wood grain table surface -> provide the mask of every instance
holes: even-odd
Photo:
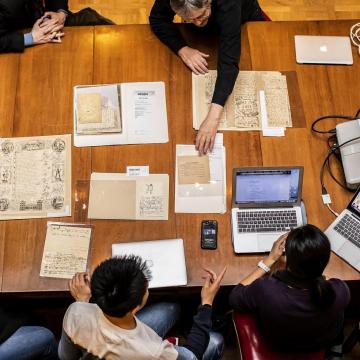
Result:
[[[311,133],[311,124],[317,117],[332,114],[353,115],[360,106],[360,58],[353,47],[354,66],[298,65],[295,60],[294,34],[346,35],[354,21],[323,21],[319,22],[289,22],[249,23],[244,26],[242,34],[242,54],[240,64],[241,70],[267,70],[280,71],[288,76],[288,80],[294,127],[286,130],[286,136],[280,138],[264,137],[258,132],[224,132],[227,161],[227,214],[174,214],[174,169],[176,144],[194,144],[196,133],[192,127],[191,74],[179,58],[169,51],[152,33],[148,25],[133,25],[68,28],[62,44],[49,44],[26,49],[25,53],[0,55],[0,137],[34,136],[73,133],[73,85],[155,81],[165,81],[169,134],[169,142],[165,144],[129,145],[80,148],[72,147],[72,217],[49,220],[69,222],[86,222],[94,225],[90,264],[91,269],[111,255],[111,243],[176,238],[184,238],[189,287],[202,285],[202,267],[206,266],[218,271],[224,266],[228,268],[223,284],[235,284],[252,270],[263,255],[235,255],[232,248],[230,218],[232,169],[241,166],[283,166],[304,165],[303,197],[307,210],[308,222],[325,229],[334,218],[322,203],[319,179],[320,166],[327,152],[326,138]],[[151,173],[168,173],[170,177],[169,221],[139,221],[87,220],[86,213],[89,180],[91,172],[125,172],[128,165],[149,165]],[[3,293],[21,292],[63,291],[67,289],[67,280],[40,278],[39,273],[48,219],[0,221],[0,288]],[[185,24],[180,28],[192,46],[210,54],[209,67],[216,70],[217,39],[191,33]],[[200,249],[200,224],[203,219],[216,219],[219,223],[218,248],[214,251]],[[360,274],[333,253],[325,275],[345,279],[360,279]],[[326,186],[332,197],[334,209],[341,211],[352,196],[326,176]],[[322,128],[334,126],[335,122],[329,121]],[[335,172],[341,176],[340,170],[334,166]]]

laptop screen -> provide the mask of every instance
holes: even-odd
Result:
[[[349,205],[352,211],[354,211],[359,217],[360,215],[360,188],[359,188],[356,193],[355,195],[351,201]]]
[[[235,204],[248,204],[250,203],[254,205],[259,204],[273,203],[282,204],[293,204],[298,203],[300,182],[300,168],[296,168],[288,169],[238,169],[236,172],[236,187]]]

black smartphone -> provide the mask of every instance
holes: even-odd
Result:
[[[217,247],[217,240],[218,224],[216,220],[203,220],[201,224],[201,248],[204,249],[208,249],[215,250]]]

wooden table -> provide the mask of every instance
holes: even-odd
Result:
[[[64,221],[88,221],[80,200],[75,202],[75,196],[81,200],[92,172],[124,172],[127,165],[149,165],[151,173],[168,173],[170,177],[170,208],[168,221],[117,221],[93,220],[94,230],[91,261],[92,269],[100,262],[111,255],[111,244],[115,242],[135,241],[168,238],[184,238],[189,286],[201,285],[202,265],[219,270],[226,264],[228,268],[224,284],[234,284],[255,267],[262,255],[245,255],[237,256],[233,253],[229,212],[231,200],[231,175],[233,167],[250,166],[301,165],[305,167],[303,194],[310,222],[324,229],[334,218],[322,204],[320,196],[319,175],[320,166],[327,151],[325,139],[311,134],[310,125],[316,117],[328,114],[353,114],[360,105],[360,59],[354,47],[354,66],[318,66],[296,64],[294,50],[294,34],[347,35],[353,21],[250,23],[243,28],[241,70],[274,70],[295,72],[298,84],[300,113],[293,129],[287,129],[285,138],[264,138],[257,132],[228,132],[223,136],[227,154],[227,214],[174,214],[174,169],[176,144],[193,144],[196,134],[192,127],[191,92],[191,74],[178,58],[156,39],[147,25],[69,28],[61,45],[50,44],[27,49],[24,54],[0,55],[0,136],[5,137],[51,135],[72,133],[72,89],[74,85],[145,81],[165,81],[170,141],[166,144],[115,146],[72,149],[73,216],[57,220]],[[2,272],[0,283],[2,292],[58,291],[67,290],[67,280],[39,278],[40,266],[48,218],[0,222],[0,265]],[[218,248],[215,252],[200,250],[200,220],[211,218],[219,221]],[[325,274],[346,279],[360,279],[360,274],[334,254]],[[184,25],[185,36],[191,37],[190,43],[204,52],[211,53],[210,68],[216,69],[216,40],[190,35]],[[335,208],[340,211],[351,198],[351,195],[326,178],[327,189],[331,193]]]

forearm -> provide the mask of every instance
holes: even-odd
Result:
[[[209,305],[200,305],[197,315],[193,318],[193,324],[185,345],[184,346],[194,353],[198,359],[202,359],[204,353],[207,347],[209,340],[209,332],[211,328],[212,324],[211,318],[212,312],[212,307]]]
[[[223,109],[224,107],[220,105],[215,103],[211,103],[209,109],[208,113],[208,117],[213,118],[211,119],[216,119],[216,121],[218,122],[218,126],[222,115]]]
[[[248,285],[250,284],[259,278],[260,278],[266,274],[266,272],[262,269],[258,267],[256,267],[253,271],[239,282],[240,284],[244,285]],[[267,256],[263,261],[266,266],[270,268],[276,262]]]
[[[219,64],[217,72],[218,73],[216,81],[213,95],[212,102],[223,106],[225,105],[227,99],[232,92],[239,72],[239,69],[237,65],[232,65],[226,64],[224,67],[224,64]]]
[[[157,0],[153,6],[149,18],[149,22],[152,30],[157,37],[176,54],[178,54],[179,50],[187,45],[181,34],[179,30],[173,22],[173,20],[175,13],[171,8],[168,0]]]
[[[0,53],[17,52],[23,52],[25,47],[24,35],[22,33],[18,32],[11,32],[7,33],[4,33],[0,35]]]

